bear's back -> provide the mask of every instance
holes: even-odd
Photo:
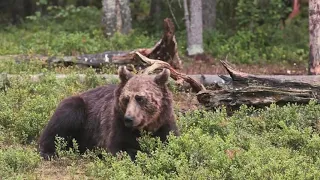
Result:
[[[117,89],[118,85],[110,84],[111,85],[106,85],[94,88],[82,93],[79,95],[84,101],[86,105],[86,109],[87,119],[85,126],[85,131],[83,132],[83,136],[86,139],[82,139],[88,147],[92,147],[95,146],[101,143],[98,141],[104,141],[104,136],[102,140],[101,137],[101,131],[103,131],[101,125],[102,117],[105,114],[111,115],[113,110],[113,103],[115,99],[114,92]],[[103,128],[108,128],[109,130],[109,127],[105,127]]]

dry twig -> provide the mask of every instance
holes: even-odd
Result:
[[[170,64],[161,60],[156,60],[148,58],[140,53],[139,52],[135,52],[135,53],[140,60],[148,65],[148,67],[144,69],[144,70],[139,73],[144,74],[148,74],[156,70],[156,69],[160,69],[165,68],[169,69],[171,73],[170,77],[174,79],[177,83],[182,84],[183,80],[184,81],[190,84],[191,88],[196,92],[204,91],[206,90],[204,86],[200,83],[198,82],[194,79],[185,74],[180,73],[175,70]]]

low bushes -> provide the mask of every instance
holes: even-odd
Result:
[[[320,147],[319,128],[320,106],[311,101],[307,106],[290,105],[279,107],[272,105],[263,110],[256,110],[244,106],[231,117],[227,116],[225,109],[218,110],[214,112],[208,112],[201,110],[190,111],[185,114],[177,113],[179,127],[182,134],[180,138],[171,136],[167,145],[160,143],[159,139],[150,138],[147,134],[140,139],[142,148],[149,153],[139,153],[136,162],[131,162],[129,158],[124,152],[115,157],[105,153],[103,161],[96,157],[95,153],[91,152],[79,157],[76,151],[65,152],[61,150],[61,158],[52,162],[53,167],[58,166],[63,169],[71,167],[76,170],[68,172],[68,176],[73,176],[78,170],[83,172],[82,176],[98,179],[126,179],[130,178],[139,179],[205,179],[209,178],[220,179],[314,179],[320,178],[319,159]],[[40,82],[32,82],[21,72],[22,78],[13,79],[7,92],[0,92],[0,144],[1,148],[0,153],[1,170],[0,174],[4,177],[38,177],[37,168],[41,168],[40,157],[35,150],[37,138],[59,102],[65,97],[106,83],[110,83],[94,76],[92,70],[85,72],[89,77],[81,84],[71,72],[70,77],[58,80],[54,78],[55,73],[47,72]]]

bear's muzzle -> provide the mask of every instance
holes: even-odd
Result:
[[[134,123],[134,118],[130,116],[125,116],[124,119],[124,123],[126,127],[131,128],[133,127]]]

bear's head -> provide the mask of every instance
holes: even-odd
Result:
[[[127,70],[125,66],[121,66],[118,70],[119,77],[121,81],[120,85],[121,89],[119,90],[117,102],[120,109],[124,116],[123,118],[123,122],[125,126],[132,129],[145,130],[151,132],[155,132],[165,123],[167,118],[172,118],[173,111],[172,106],[172,94],[167,87],[167,83],[170,76],[170,71],[167,69],[165,69],[160,73],[154,77],[147,75],[133,75],[131,72]]]

